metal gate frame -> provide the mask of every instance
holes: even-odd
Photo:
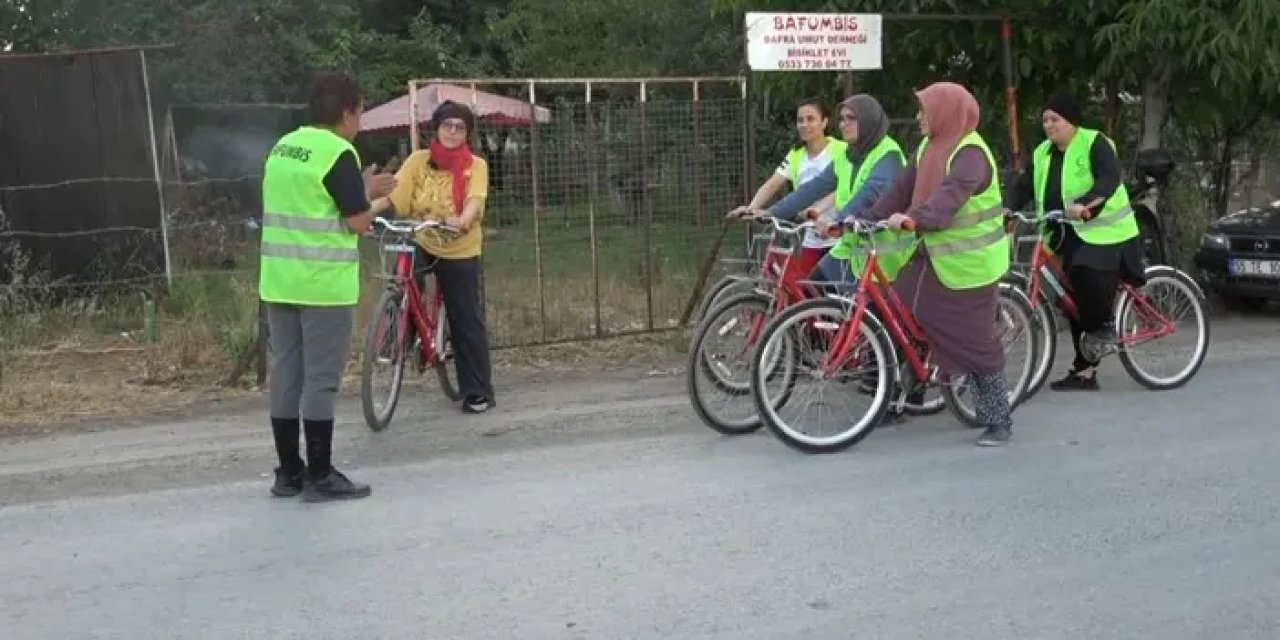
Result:
[[[743,196],[748,199],[753,191],[754,175],[753,155],[755,134],[751,119],[748,75],[728,76],[533,78],[444,78],[412,79],[408,81],[410,149],[416,152],[420,147],[420,123],[430,118],[419,113],[417,92],[422,85],[445,84],[468,87],[472,92],[471,107],[475,106],[479,86],[522,86],[528,91],[526,101],[531,108],[530,145],[536,277],[539,299],[540,340],[503,346],[506,347],[559,344],[680,329],[682,322],[673,327],[656,327],[654,317],[651,231],[653,219],[652,202],[645,209],[646,324],[644,329],[605,333],[602,319],[595,205],[598,197],[596,168],[592,167],[592,186],[588,213],[595,327],[594,335],[567,339],[547,340],[546,294],[539,193],[537,94],[539,85],[582,85],[587,105],[592,104],[592,87],[599,85],[634,85],[639,99],[644,146],[648,144],[647,121],[649,88],[653,85],[689,84],[692,88],[693,122],[695,145],[700,141],[699,103],[701,86],[709,84],[738,84],[743,113]],[[700,193],[701,180],[695,177],[695,194]],[[592,111],[587,109],[587,125],[592,125]],[[711,253],[718,254],[720,245],[717,241]]]

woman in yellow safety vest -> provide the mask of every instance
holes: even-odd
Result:
[[[924,137],[912,163],[864,217],[871,220],[889,220],[891,228],[917,231],[921,241],[893,285],[901,297],[910,304],[931,345],[936,364],[944,377],[968,373],[976,390],[976,411],[979,425],[986,428],[975,444],[982,446],[1001,446],[1011,438],[1012,420],[1003,371],[1006,359],[994,320],[998,314],[998,283],[1009,267],[1009,242],[1003,228],[1000,187],[995,159],[983,138],[975,130],[979,120],[979,108],[973,96],[959,84],[939,81],[918,92],[920,129]]]
[[[817,228],[818,234],[824,237],[831,226],[851,217],[857,217],[870,208],[895,180],[906,164],[905,154],[897,142],[889,135],[889,118],[878,101],[868,94],[858,94],[846,99],[840,106],[840,129],[848,152],[835,158],[829,168],[768,209],[768,215],[790,219],[828,195],[834,193],[834,207],[819,216]],[[847,232],[820,261],[809,278],[829,282],[850,282],[861,274],[860,250],[854,246],[857,236]],[[888,278],[893,279],[909,257],[913,239],[909,233],[885,231],[875,237],[881,266]],[[853,269],[848,263],[853,258]]]
[[[734,210],[730,215],[741,215],[747,212],[759,210],[785,186],[789,185],[793,193],[831,167],[834,159],[843,157],[846,151],[845,143],[827,136],[829,113],[825,105],[819,100],[809,99],[798,104],[796,111],[796,126],[801,140],[787,155],[774,173],[757,191],[749,204]],[[786,273],[782,274],[783,283],[805,279],[836,241],[809,230],[804,236],[801,254],[790,261]],[[818,205],[820,209],[830,208],[835,196],[827,189],[822,195],[831,194]]]
[[[1076,359],[1067,375],[1049,385],[1054,391],[1099,390],[1096,374],[1097,360],[1082,349],[1082,341],[1108,343],[1113,339],[1112,306],[1123,264],[1141,264],[1138,226],[1121,178],[1114,142],[1100,132],[1079,126],[1083,116],[1077,103],[1069,94],[1052,96],[1041,115],[1046,138],[1029,157],[1026,169],[1005,199],[1007,208],[1018,211],[1033,201],[1038,214],[1061,209],[1066,213],[1070,224],[1052,225],[1046,243],[1061,258],[1078,310],[1077,317],[1068,317]]]

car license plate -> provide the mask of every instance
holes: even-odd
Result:
[[[1236,259],[1230,261],[1230,270],[1232,275],[1237,276],[1251,276],[1273,278],[1280,278],[1280,261],[1254,260]]]

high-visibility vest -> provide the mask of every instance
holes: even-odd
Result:
[[[1073,220],[1069,222],[1084,243],[1096,245],[1114,245],[1139,236],[1139,228],[1125,188],[1120,184],[1104,203],[1099,214],[1090,220]],[[1062,163],[1061,186],[1061,196],[1064,207],[1086,194],[1094,185],[1090,152],[1095,141],[1100,134],[1115,150],[1115,143],[1109,138],[1095,130],[1079,128],[1065,151]],[[1046,139],[1036,149],[1033,156],[1034,192],[1038,215],[1043,216],[1052,142]]]
[[[898,142],[886,135],[867,155],[854,174],[852,163],[845,154],[833,159],[833,168],[838,181],[835,199],[836,210],[841,211],[862,188],[876,165],[887,155],[892,153],[902,166],[906,165],[905,155]],[[877,251],[877,258],[886,277],[891,283],[911,258],[918,240],[914,234],[904,231],[885,230],[874,233],[871,238]],[[849,269],[856,276],[860,276],[865,264],[865,255],[870,246],[860,246],[860,238],[855,233],[844,233],[839,243],[832,247],[828,254],[837,259],[849,261]]]
[[[790,186],[793,191],[799,187],[799,171],[807,152],[806,146],[802,145],[791,150],[786,156]],[[847,143],[827,136],[827,144],[823,152],[831,158],[833,162],[838,158],[845,155],[847,148]]]
[[[788,169],[788,175],[791,191],[799,189],[799,171],[807,152],[806,146],[802,145],[791,150],[786,157]],[[834,163],[837,158],[844,157],[847,151],[847,143],[828,136],[826,139],[827,143],[822,153],[827,155]],[[830,240],[826,238],[821,238],[821,245],[825,246],[830,244]],[[810,230],[806,233],[806,238],[816,237],[814,231]]]
[[[1004,229],[1002,201],[997,165],[989,147],[977,132],[972,132],[963,138],[949,156],[946,169],[949,174],[958,151],[967,146],[977,146],[982,150],[991,168],[991,178],[988,187],[983,191],[970,197],[956,214],[948,227],[937,231],[923,231],[920,235],[934,270],[941,284],[951,290],[963,290],[977,288],[998,282],[1010,267],[1009,241]],[[930,141],[926,137],[918,149],[917,164]]]
[[[360,290],[358,236],[347,228],[338,207],[322,182],[342,153],[349,151],[359,157],[351,143],[330,131],[304,126],[282,137],[271,151],[266,161],[263,182],[263,209],[259,288],[262,301],[311,306],[344,306],[357,304]]]

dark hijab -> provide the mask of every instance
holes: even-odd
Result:
[[[881,140],[888,134],[890,123],[887,115],[878,101],[868,94],[857,94],[847,99],[841,104],[841,108],[852,110],[858,122],[858,140],[849,146],[847,154],[851,161],[860,163]]]

